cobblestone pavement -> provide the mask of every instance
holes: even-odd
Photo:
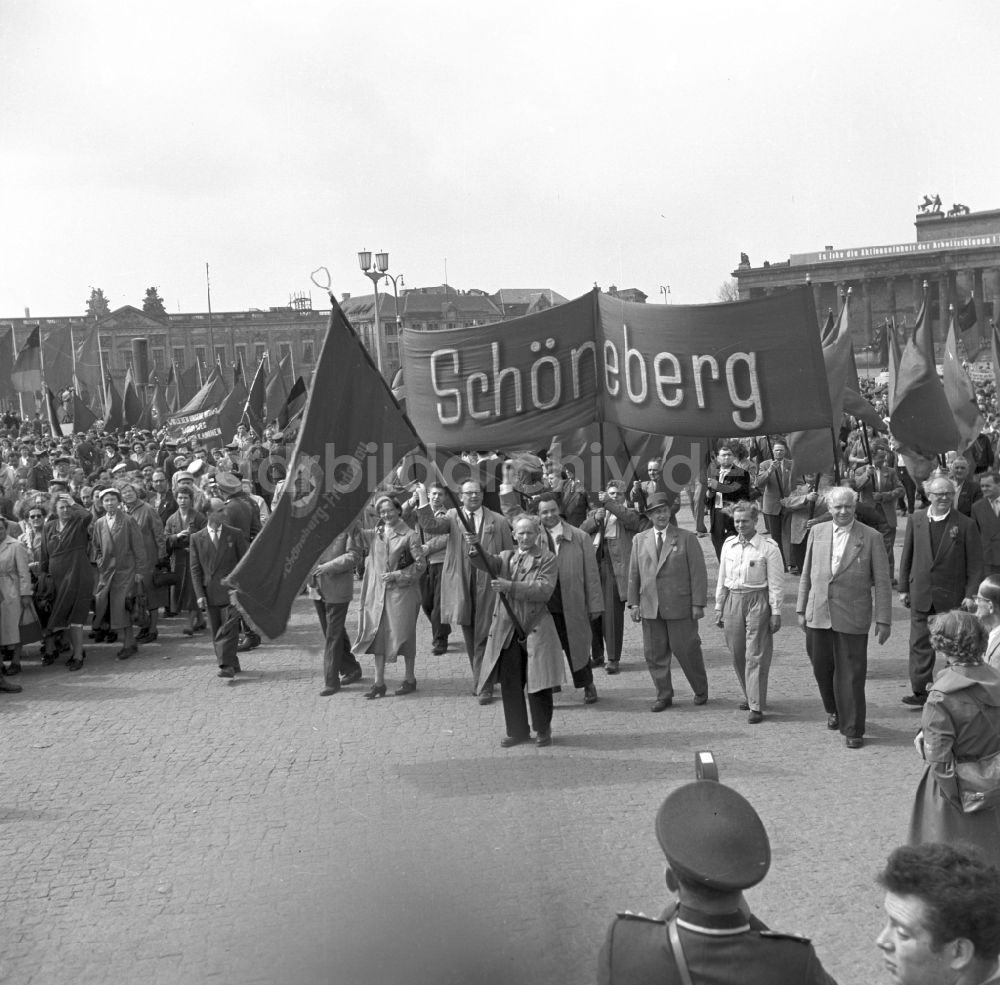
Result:
[[[402,666],[389,668],[390,697],[365,702],[360,684],[323,699],[319,631],[309,602],[300,599],[288,635],[247,655],[244,674],[233,683],[218,679],[205,637],[183,638],[178,620],[161,625],[161,639],[126,664],[115,662],[112,646],[91,647],[83,673],[26,660],[22,695],[0,695],[0,727],[4,748],[0,819],[1,981],[9,985],[202,983],[469,983],[582,983],[594,981],[597,952],[615,910],[660,911],[668,897],[651,819],[669,787],[692,778],[695,750],[712,749],[724,779],[752,799],[771,833],[774,859],[768,880],[747,895],[753,908],[771,927],[810,935],[830,973],[848,985],[884,980],[873,939],[881,925],[881,897],[872,878],[890,850],[903,839],[920,765],[910,744],[920,717],[899,703],[906,688],[906,612],[897,606],[890,643],[870,646],[868,742],[862,751],[847,751],[839,734],[828,732],[792,610],[796,578],[787,578],[784,628],[776,638],[767,720],[750,727],[720,632],[707,619],[702,628],[711,701],[697,709],[682,675],[675,676],[675,706],[665,714],[649,714],[652,693],[637,627],[628,624],[622,674],[596,673],[600,702],[587,707],[569,683],[556,698],[553,747],[500,749],[503,721],[499,703],[483,709],[472,699],[467,661],[462,649],[432,658],[426,621],[419,620],[418,692],[402,699],[390,696]],[[715,556],[704,539],[713,583]]]

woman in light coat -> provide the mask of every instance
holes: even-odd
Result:
[[[976,761],[1000,753],[1000,673],[982,661],[987,641],[986,632],[974,615],[957,610],[934,617],[931,626],[931,642],[938,656],[946,658],[948,665],[933,682],[922,712],[922,730],[916,741],[926,763],[916,794],[910,824],[909,844],[915,845],[930,842],[964,842],[976,845],[993,864],[1000,864],[1000,808],[963,813],[956,763]]]
[[[387,693],[384,677],[385,662],[396,663],[398,655],[403,655],[405,668],[404,680],[394,694],[401,696],[415,692],[416,623],[421,603],[420,579],[426,567],[419,535],[402,521],[400,505],[390,496],[384,494],[375,501],[375,510],[381,521],[379,527],[360,529],[356,542],[368,555],[362,587],[362,602],[359,614],[358,638],[354,650],[373,654],[375,659],[375,684],[364,696],[369,699],[381,698]]]
[[[483,680],[497,667],[507,732],[500,744],[506,748],[529,740],[528,711],[525,705],[525,691],[538,746],[550,746],[554,688],[564,681],[563,653],[556,628],[547,606],[558,578],[556,557],[540,547],[541,526],[537,518],[525,514],[515,519],[513,533],[517,548],[483,558],[477,553],[472,556],[472,564],[495,574],[491,585],[498,594],[483,661]],[[510,605],[525,636],[521,642],[501,594]],[[478,542],[478,535],[465,534],[466,542],[471,546]]]
[[[14,674],[20,671],[21,648],[20,635],[21,612],[30,609],[32,601],[32,586],[28,551],[24,544],[4,530],[0,546],[0,645],[9,656],[11,666],[5,673]]]

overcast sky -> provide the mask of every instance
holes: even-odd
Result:
[[[547,287],[573,298],[597,283],[641,288],[657,303],[666,284],[675,303],[712,301],[745,250],[754,265],[821,248],[911,241],[916,205],[926,192],[979,209],[1000,208],[997,108],[1000,4],[984,2],[691,3],[647,2],[311,2],[0,0],[0,209],[3,237],[0,316],[82,314],[92,285],[103,288],[113,307],[140,303],[146,287],[156,284],[170,312],[205,310],[205,261],[210,263],[214,311],[285,305],[290,293],[310,289],[309,271],[325,264],[337,293],[371,291],[356,262],[358,249],[388,250],[391,270],[416,287],[448,281],[456,288]]]

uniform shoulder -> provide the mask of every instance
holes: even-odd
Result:
[[[615,921],[624,921],[665,926],[667,922],[657,918],[649,917],[641,913],[634,913],[630,911],[623,911],[616,914]]]
[[[762,929],[757,932],[761,938],[783,940],[791,941],[807,945],[811,945],[811,939],[797,934],[775,931],[768,929]]]

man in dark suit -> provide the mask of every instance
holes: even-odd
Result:
[[[152,476],[152,483],[153,493],[149,500],[150,505],[155,509],[161,521],[165,523],[170,516],[177,511],[177,504],[165,472],[161,470],[155,470]]]
[[[894,580],[894,545],[897,528],[897,503],[905,491],[898,473],[887,464],[889,450],[887,442],[871,442],[872,463],[855,470],[854,483],[858,496],[858,505],[872,509],[876,523],[876,528],[882,536],[889,566],[890,578]]]
[[[1000,473],[984,473],[979,480],[984,497],[972,505],[972,518],[976,525],[982,544],[983,553],[984,575],[1000,574]]]
[[[862,748],[866,720],[865,693],[868,635],[873,618],[872,594],[874,589],[874,617],[879,645],[886,643],[891,631],[891,586],[886,553],[879,532],[856,521],[856,492],[840,486],[829,491],[827,499],[833,522],[815,525],[810,536],[798,592],[796,608],[800,628],[806,632],[807,650],[827,716],[827,728],[841,730],[849,749]]]
[[[246,552],[248,545],[241,531],[224,524],[225,504],[220,499],[211,499],[207,516],[208,525],[190,536],[190,568],[195,595],[199,606],[207,610],[219,668],[218,677],[231,678],[241,670],[236,650],[240,623],[238,615],[230,604],[229,591],[223,582]]]
[[[709,531],[717,559],[720,555],[722,547],[727,538],[736,533],[730,510],[732,505],[743,500],[750,500],[750,477],[748,472],[735,464],[735,456],[730,446],[723,444],[716,455],[716,469],[710,469],[706,485],[706,500],[709,510]]]
[[[971,517],[973,504],[982,498],[983,494],[978,482],[969,476],[969,462],[963,455],[956,455],[951,464],[951,475],[956,487],[956,493],[955,508],[967,517]]]
[[[645,513],[653,525],[635,535],[630,559],[627,600],[633,622],[642,622],[644,656],[658,695],[651,711],[660,713],[672,705],[671,661],[675,654],[692,688],[696,706],[708,701],[708,684],[697,623],[703,616],[707,598],[707,571],[697,536],[670,523],[680,503],[677,493],[658,493],[649,497]]]
[[[982,547],[975,522],[954,509],[955,483],[946,476],[937,475],[928,480],[925,488],[932,504],[928,509],[915,512],[907,527],[899,568],[900,602],[911,611],[909,670],[913,694],[902,697],[903,704],[919,707],[926,702],[928,689],[933,677],[935,655],[930,643],[928,619],[931,614],[948,612],[974,597],[982,576]]]

